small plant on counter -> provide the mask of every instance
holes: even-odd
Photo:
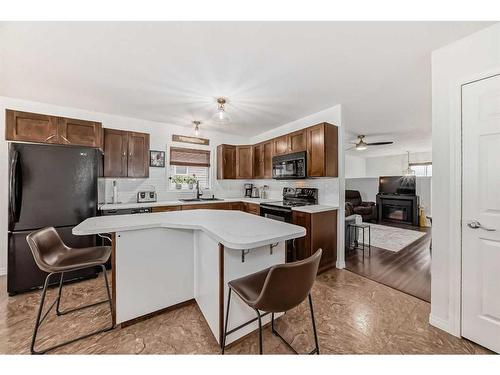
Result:
[[[197,180],[194,174],[193,176],[187,176],[185,179],[185,181],[188,185],[189,189],[193,190],[192,189],[194,188],[194,184],[198,181]]]
[[[171,178],[175,185],[175,188],[180,190],[182,188],[182,184],[187,181],[186,180],[185,176],[177,175],[172,178]]]

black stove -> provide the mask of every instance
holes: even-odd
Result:
[[[315,188],[283,188],[283,201],[260,203],[260,212],[261,216],[271,219],[291,223],[292,221],[292,207],[296,207],[310,205],[318,204],[318,190]],[[286,246],[286,253],[287,251],[286,259],[288,263],[296,260],[296,252],[293,240],[288,240]]]
[[[289,188],[285,187],[283,190],[283,200],[281,201],[269,202],[263,203],[259,206],[266,208],[266,207],[271,208],[275,207],[283,209],[288,209],[291,211],[292,207],[295,207],[309,205],[314,205],[318,204],[318,190],[315,188]]]

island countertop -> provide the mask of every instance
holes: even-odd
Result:
[[[249,249],[305,236],[306,231],[303,227],[270,219],[238,211],[201,209],[197,210],[178,211],[132,215],[100,216],[87,219],[72,229],[72,234],[77,235],[91,235],[101,233],[108,233],[157,228],[183,229],[200,230],[228,248],[239,250]]]

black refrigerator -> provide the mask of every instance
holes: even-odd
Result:
[[[8,264],[7,287],[9,295],[41,287],[47,274],[39,270],[34,261],[25,237],[32,231],[49,226],[53,226],[67,245],[71,247],[82,247],[95,246],[95,236],[73,236],[72,228],[87,218],[96,216],[97,206],[97,182],[101,152],[96,149],[83,147],[14,143],[9,143],[9,154]],[[97,269],[88,269],[65,274],[65,280],[93,277],[97,275]],[[53,283],[58,283],[57,277],[54,277]]]

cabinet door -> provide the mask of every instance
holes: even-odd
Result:
[[[325,147],[324,128],[324,124],[321,124],[307,128],[307,149],[308,153],[307,158],[307,177],[321,177],[325,176]]]
[[[306,129],[303,129],[298,131],[288,134],[288,148],[289,152],[296,152],[305,151],[307,147],[306,139],[307,135],[307,133]]]
[[[252,146],[236,146],[236,179],[249,179],[253,178],[253,150]]]
[[[311,214],[303,212],[297,211],[292,211],[292,223],[304,227],[306,230],[306,236],[299,238],[293,239],[294,252],[296,260],[301,260],[306,258],[311,255]]]
[[[125,131],[104,128],[104,177],[127,177],[127,163],[128,141],[128,133]]]
[[[337,251],[337,210],[333,210],[311,214],[311,255],[320,248],[323,250],[322,256],[320,261],[318,273],[322,272],[335,267]]]
[[[273,151],[274,155],[280,155],[288,153],[288,138],[286,135],[274,139],[272,140],[273,144]]]
[[[272,168],[273,146],[273,142],[269,141],[262,144],[262,162],[263,178],[270,179],[272,178]]]
[[[59,142],[62,144],[96,147],[102,148],[102,127],[101,123],[67,118],[58,118],[58,128]]]
[[[158,206],[156,207],[152,207],[152,211],[153,213],[158,212],[166,212],[177,211],[181,210],[181,206]]]
[[[236,179],[236,147],[231,145],[226,145],[224,144],[217,147],[217,179]]]
[[[264,172],[263,167],[264,169],[263,156],[263,144],[258,144],[254,146],[253,147],[253,177],[256,178],[263,178],[264,176]]]
[[[39,114],[24,112],[10,110],[6,110],[6,140],[45,143],[58,143],[57,117]]]
[[[248,213],[256,215],[260,215],[260,205],[258,204],[245,202],[244,205],[244,211]]]
[[[128,177],[141,178],[149,177],[149,134],[143,133],[132,132],[128,132],[128,174],[127,172]]]

